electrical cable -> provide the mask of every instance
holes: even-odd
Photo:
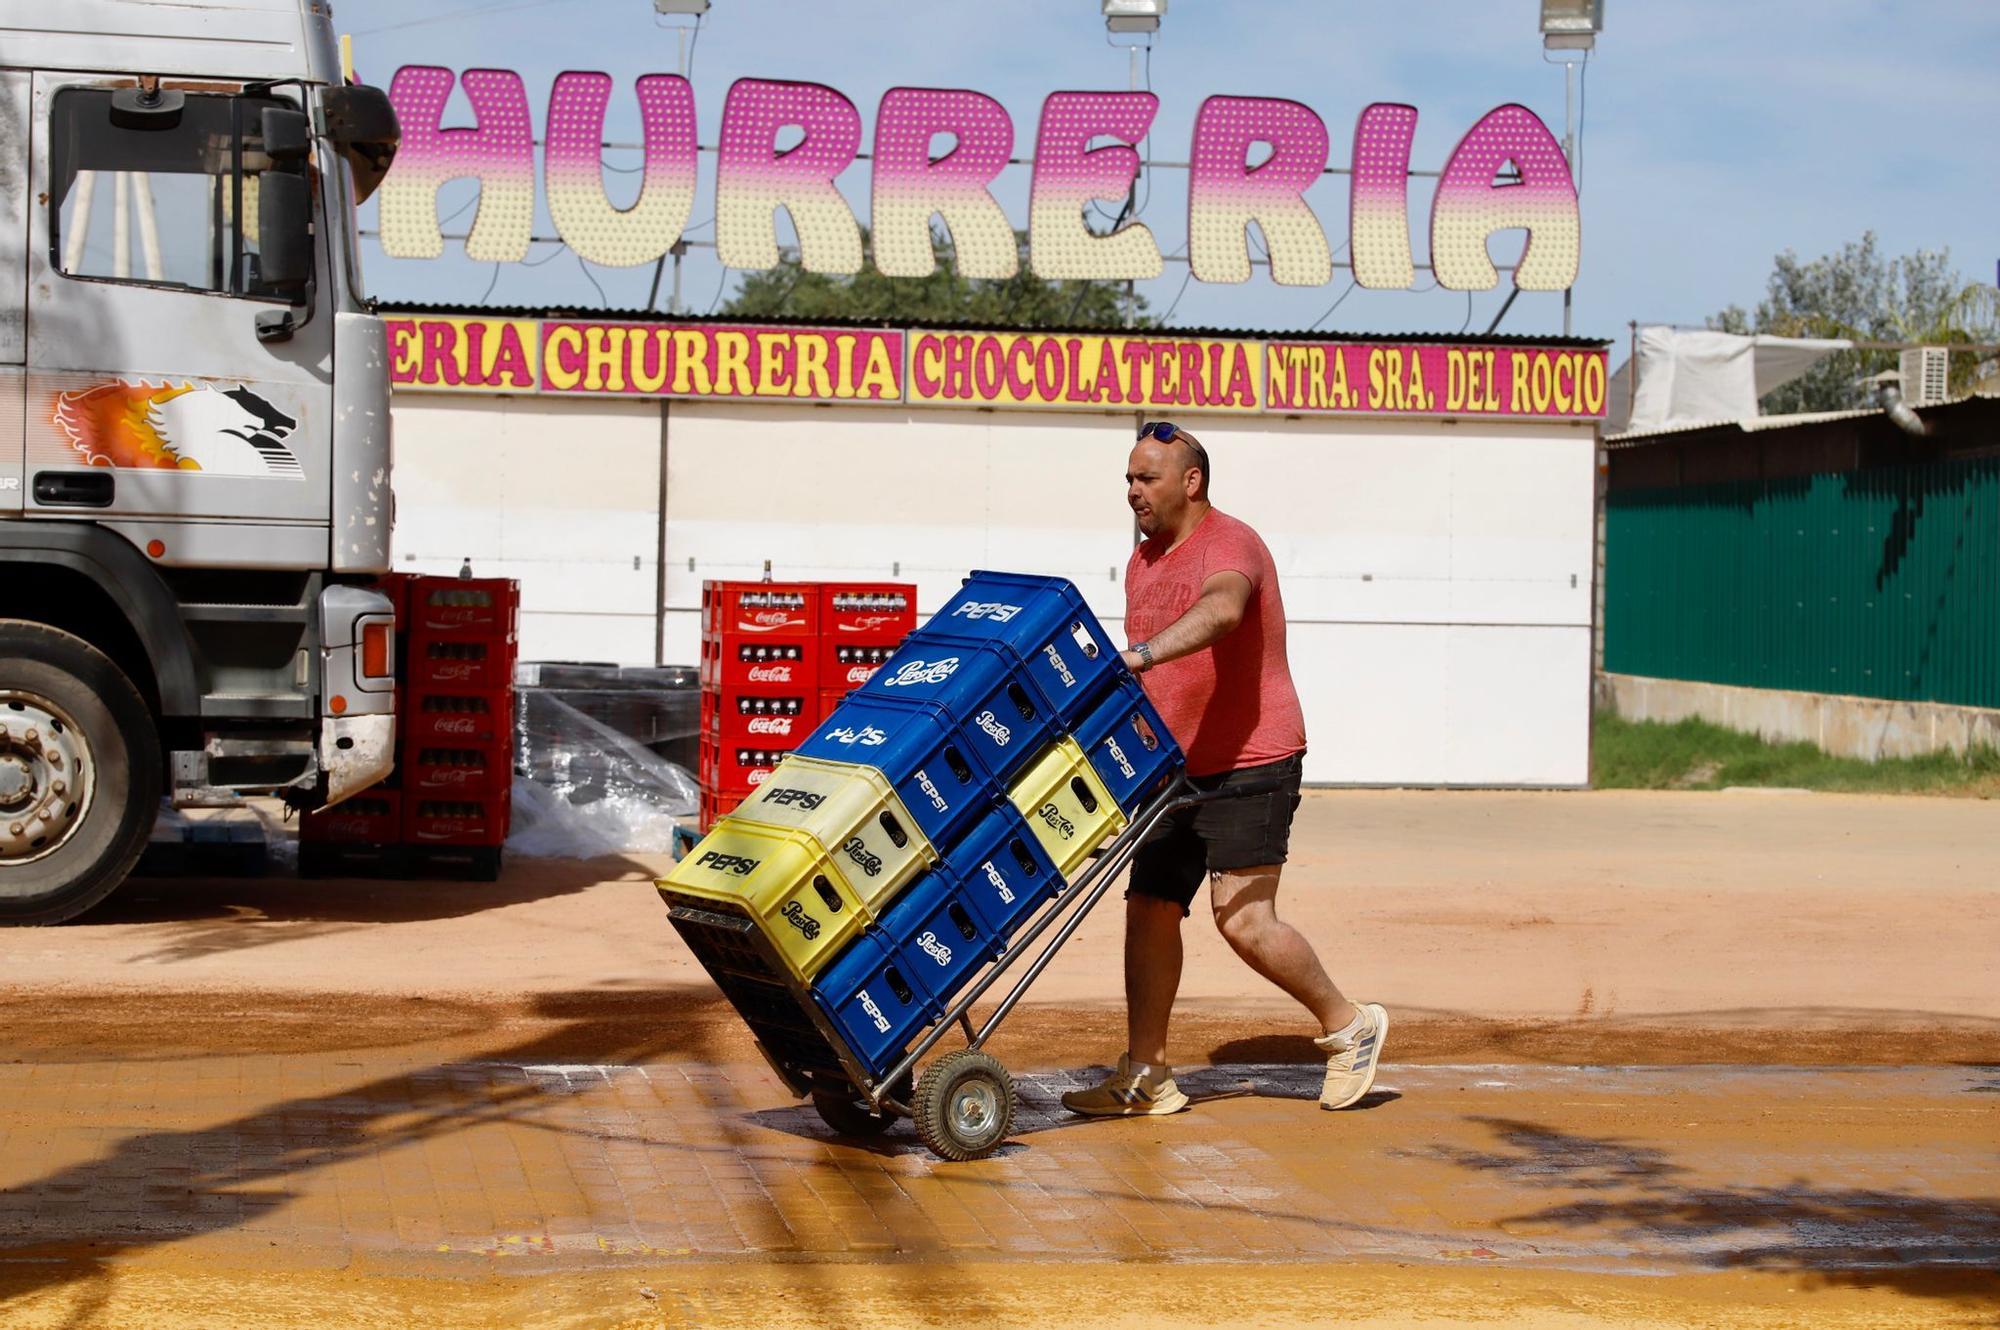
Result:
[[[502,267],[501,263],[496,262],[493,266],[494,270],[487,287],[477,303],[483,306],[486,302],[497,285],[498,278]]]
[[[579,267],[587,279],[596,290],[602,306],[609,309],[609,301],[602,287],[590,272],[587,264],[580,254],[576,256]]]
[[[1358,282],[1351,280],[1348,287],[1343,292],[1312,324],[1308,326],[1307,331],[1317,330],[1321,324],[1335,312],[1340,306],[1358,287]]]

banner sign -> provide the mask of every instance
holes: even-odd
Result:
[[[1028,266],[1043,280],[1137,281],[1158,276],[1165,261],[1151,228],[1137,218],[1101,235],[1085,219],[1092,204],[1122,205],[1143,164],[1137,150],[1157,118],[1159,99],[1152,92],[1051,92],[1040,107],[1032,158],[1017,157],[1014,119],[995,99],[972,90],[900,87],[883,94],[869,139],[858,107],[826,84],[743,78],[728,88],[714,138],[716,253],[726,267],[760,271],[780,264],[775,212],[789,213],[805,271],[852,275],[865,262],[861,223],[835,181],[867,152],[874,264],[887,277],[925,277],[935,268],[930,219],[943,220],[961,276],[1004,280],[1020,267],[1016,228],[992,192],[998,173],[1023,160],[1029,169]],[[380,244],[390,258],[436,258],[444,252],[436,196],[447,180],[477,179],[480,199],[464,250],[476,262],[521,262],[528,253],[536,212],[536,129],[526,87],[516,71],[411,65],[396,71],[389,93],[401,127],[401,147],[379,191]],[[1187,162],[1187,257],[1194,280],[1238,284],[1251,276],[1250,225],[1266,240],[1270,277],[1280,285],[1321,286],[1335,278],[1326,228],[1304,196],[1326,177],[1333,139],[1325,122],[1303,103],[1263,97],[1210,96],[1197,108]],[[634,82],[644,153],[638,199],[621,210],[609,200],[602,154],[614,80],[604,72],[570,71],[556,76],[543,113],[542,196],[561,240],[586,261],[613,267],[653,263],[681,241],[696,197],[700,115],[690,84],[678,75],[646,74]],[[1447,157],[1430,205],[1429,252],[1436,284],[1452,291],[1490,290],[1499,281],[1487,244],[1496,231],[1526,231],[1513,281],[1518,290],[1557,291],[1574,285],[1580,259],[1580,217],[1570,165],[1546,124],[1525,106],[1504,104],[1478,118]],[[1350,141],[1347,240],[1354,282],[1366,288],[1406,289],[1414,285],[1408,193],[1417,108],[1380,102],[1362,109]],[[462,90],[473,124],[444,127],[454,88]],[[933,161],[930,145],[941,136],[953,145]]]
[[[1259,344],[1242,341],[1066,334],[1002,333],[952,333],[917,330],[910,332],[909,401],[913,404],[1103,409],[1107,407],[1256,411],[1262,403]]]
[[[903,398],[903,335],[901,331],[610,323],[561,320],[487,320],[450,317],[388,318],[393,385],[406,389],[721,399],[776,399],[821,402],[900,402]]]
[[[414,314],[385,319],[393,384],[398,390],[981,407],[1002,409],[1426,416],[1501,416],[1590,419],[1605,413],[1608,354],[1601,348],[1219,339],[1135,334],[993,332],[516,319]]]
[[[1589,349],[1377,343],[1272,343],[1265,345],[1268,392],[1267,409],[1274,412],[1462,416],[1600,417],[1605,413],[1607,352]]]

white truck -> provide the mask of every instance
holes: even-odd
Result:
[[[389,568],[391,442],[385,332],[362,295],[354,211],[387,171],[398,137],[387,96],[344,79],[328,4],[314,0],[0,0],[0,924],[58,923],[88,909],[117,887],[144,850],[165,792],[185,807],[274,792],[298,809],[337,802],[383,778],[394,754],[394,607],[367,583]]]

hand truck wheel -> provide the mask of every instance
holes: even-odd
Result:
[[[826,1124],[839,1135],[863,1139],[880,1136],[891,1128],[897,1119],[896,1114],[886,1109],[877,1111],[848,1084],[843,1081],[816,1080],[811,1092],[811,1100],[815,1110]],[[911,1091],[911,1077],[906,1075],[890,1093],[890,1097],[907,1102]]]
[[[931,1063],[917,1084],[913,1107],[917,1132],[924,1144],[941,1158],[961,1162],[987,1157],[1005,1140],[1012,1126],[1015,1102],[1014,1088],[1010,1075],[998,1061],[982,1050],[962,1049]]]

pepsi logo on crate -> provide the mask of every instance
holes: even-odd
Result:
[[[975,642],[1001,647],[1022,664],[1030,681],[1051,709],[1059,730],[1070,728],[1081,718],[1104,685],[1118,673],[1117,651],[1074,585],[1062,578],[975,571],[952,599],[912,636],[911,649]]]
[[[834,762],[866,765],[880,771],[908,810],[924,837],[934,846],[946,846],[1001,797],[1001,785],[979,759],[971,755],[955,721],[942,708],[924,702],[871,694],[864,688],[818,725],[797,750],[800,756]]]
[[[981,920],[960,897],[953,877],[946,873],[931,873],[918,876],[882,915],[879,929],[904,973],[942,1003],[958,993],[982,967],[1000,954],[1006,942]]]
[[[987,813],[958,843],[944,852],[945,870],[957,881],[959,895],[998,938],[1008,939],[1064,887],[1063,879],[1018,809],[1004,804]]]
[[[939,1012],[928,990],[913,982],[878,931],[871,930],[856,938],[848,949],[821,973],[812,993],[815,999],[855,1056],[862,1061],[871,1075],[880,1076],[889,1069],[919,1032],[938,1018]]]
[[[1183,766],[1185,757],[1137,682],[1128,676],[1119,678],[1109,692],[1077,725],[1073,736],[1118,806],[1131,815],[1170,773]]]
[[[804,832],[826,850],[864,905],[873,909],[937,856],[888,780],[875,768],[789,755],[736,811],[736,818],[747,823]]]
[[[1054,721],[1051,710],[1032,688],[1018,661],[1003,644],[970,641],[943,641],[916,636],[861,689],[860,696],[906,699],[931,703],[944,709],[956,724],[964,747],[1002,782],[1026,766],[1052,735]]]

